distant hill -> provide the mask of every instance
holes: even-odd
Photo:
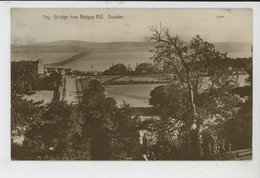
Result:
[[[66,40],[59,41],[38,43],[27,45],[12,44],[11,47],[12,53],[17,53],[40,52],[76,52],[115,52],[132,51],[141,52],[145,51],[150,52],[148,51],[154,47],[154,43],[150,42],[107,42],[101,43],[80,41]],[[251,53],[251,43],[245,42],[223,42],[221,43],[214,43],[217,50],[222,52],[233,53]]]
[[[12,53],[29,52],[104,52],[129,51],[149,51],[149,49],[153,48],[154,44],[155,43],[147,42],[111,42],[103,43],[87,42],[81,41],[65,40],[61,40],[63,41],[46,42],[27,45],[22,45],[12,44],[11,47]]]

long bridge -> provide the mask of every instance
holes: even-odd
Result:
[[[72,57],[67,59],[60,62],[47,64],[44,64],[44,68],[47,69],[54,68],[58,68],[59,66],[59,68],[67,64],[77,60],[82,57],[87,55],[90,53],[84,52],[77,54],[72,56]]]

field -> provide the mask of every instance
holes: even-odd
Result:
[[[138,85],[140,84],[134,85],[135,84],[131,85],[104,85],[107,96],[112,97],[117,101],[117,105],[119,106],[124,103],[122,102],[124,101],[134,107],[149,107],[149,103],[150,93],[154,88],[161,85],[162,84],[144,84]]]
[[[129,85],[103,85],[104,89],[105,87],[105,92],[108,97],[112,97],[116,100],[117,104],[117,106],[120,106],[123,102],[124,101],[134,107],[149,107],[149,103],[150,93],[155,87],[162,85],[163,84],[133,84]],[[94,78],[104,82],[105,81],[110,80],[116,77],[117,76],[104,76],[100,77],[88,77],[76,80],[78,90],[80,95],[82,95],[82,91],[86,88],[90,80],[94,79]],[[143,77],[139,77],[137,78],[141,78]]]

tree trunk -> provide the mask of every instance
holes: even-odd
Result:
[[[201,149],[200,140],[200,124],[198,120],[198,115],[196,110],[196,106],[194,100],[194,93],[192,83],[191,85],[190,73],[188,73],[187,76],[187,81],[189,93],[190,99],[191,109],[192,113],[192,117],[193,121],[191,125],[191,134],[193,135],[191,139],[192,139],[192,146],[191,144],[192,152],[192,159],[200,159],[200,153]]]
[[[188,88],[189,92],[191,106],[193,117],[193,124],[196,124],[196,116],[197,118],[196,106],[194,100],[194,94],[193,87],[191,83],[190,76],[190,74],[188,74],[187,79]]]

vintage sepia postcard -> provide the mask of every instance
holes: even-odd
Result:
[[[252,160],[252,100],[253,18],[253,10],[248,8],[240,9],[187,9],[181,8],[155,9],[119,8],[115,9],[61,8],[11,8],[11,160],[140,160],[147,161],[170,160]]]

